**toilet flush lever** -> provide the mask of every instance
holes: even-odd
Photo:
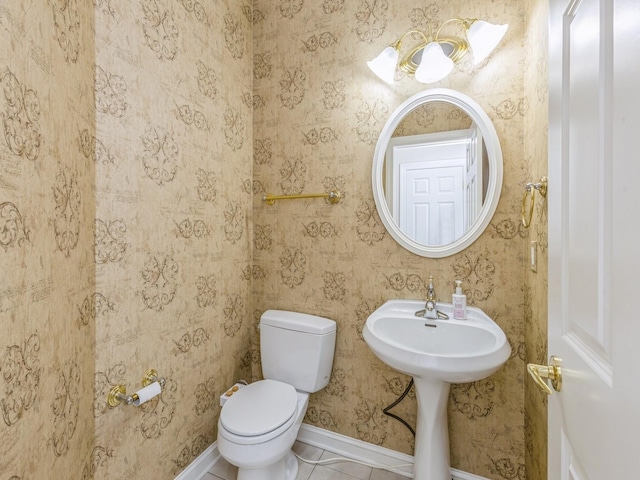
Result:
[[[553,394],[546,381],[546,379],[551,380],[551,385],[556,392],[560,392],[562,387],[562,375],[561,364],[562,360],[556,356],[550,356],[550,365],[527,364],[527,370],[540,390],[549,395]]]

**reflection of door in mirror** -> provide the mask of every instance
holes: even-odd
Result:
[[[484,189],[482,145],[482,134],[474,123],[473,128],[470,130],[469,141],[466,163],[466,167],[464,187],[465,191],[465,231],[469,229],[478,216],[483,204],[483,193]]]
[[[475,221],[482,207],[485,189],[484,172],[486,168],[483,160],[482,135],[473,121],[468,129],[456,130],[405,136],[396,136],[390,139],[387,149],[385,168],[385,195],[388,207],[396,224],[411,239],[424,245],[445,245],[453,242],[462,236]]]
[[[415,254],[433,258],[445,257],[460,252],[470,245],[484,232],[496,210],[501,191],[503,175],[503,162],[499,139],[490,118],[474,100],[462,93],[446,89],[431,89],[416,94],[401,104],[387,121],[379,136],[372,163],[372,186],[375,203],[381,219],[390,235],[403,247]]]

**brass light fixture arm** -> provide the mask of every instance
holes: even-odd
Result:
[[[423,49],[431,42],[435,42],[441,44],[448,44],[451,50],[447,55],[455,62],[460,61],[468,51],[468,44],[465,38],[454,36],[439,36],[443,27],[450,23],[455,22],[461,23],[466,31],[477,19],[472,19],[452,18],[441,24],[434,33],[434,29],[431,23],[428,24],[428,30],[424,32],[414,29],[407,31],[395,42],[390,45],[399,52],[406,36],[412,34],[418,34],[422,37],[422,41],[418,43],[405,54],[400,60],[397,68],[401,71],[408,75],[414,75],[419,65],[414,60],[414,56]]]
[[[462,24],[462,25],[466,32],[470,27],[477,19],[475,18],[471,19],[453,18],[442,23],[436,32],[434,39],[437,40],[440,38],[440,33],[443,27],[448,24],[452,22],[458,22]]]
[[[407,36],[411,34],[417,34],[421,36],[426,44],[432,36],[431,33],[431,27],[429,24],[429,28],[430,32],[426,36],[424,32],[414,29],[409,30],[404,33],[394,42],[389,45],[394,48],[399,52],[402,47],[402,43]]]
[[[454,17],[442,22],[427,21],[425,27],[412,27],[387,46],[379,55],[367,63],[374,74],[387,83],[392,84],[396,81],[396,73],[401,72],[413,78],[421,65],[417,80],[422,83],[432,83],[446,77],[451,71],[451,61],[455,64],[459,63],[470,51],[473,55],[475,64],[482,62],[500,42],[509,25],[495,25],[477,18]],[[440,35],[452,23],[459,25],[451,35]],[[413,36],[407,40],[409,45],[403,45],[408,36]]]

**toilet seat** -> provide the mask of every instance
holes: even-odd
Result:
[[[297,393],[294,387],[288,384],[273,380],[267,379],[250,384],[240,389],[229,398],[222,409],[220,419],[221,433],[232,441],[245,444],[264,442],[279,435],[294,423],[297,410]]]

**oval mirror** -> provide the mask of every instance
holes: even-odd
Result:
[[[372,173],[372,183],[375,202],[382,221],[389,232],[398,243],[412,252],[425,257],[443,257],[458,253],[475,241],[488,225],[496,209],[501,192],[503,172],[502,152],[496,131],[486,112],[471,98],[457,91],[446,89],[430,89],[414,95],[399,106],[386,123],[379,137],[374,154]]]

